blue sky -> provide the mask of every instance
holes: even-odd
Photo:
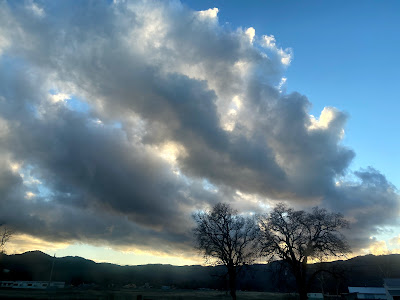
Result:
[[[400,187],[400,174],[398,170],[400,165],[400,123],[399,119],[400,99],[398,90],[400,63],[400,20],[399,15],[400,5],[398,1],[236,1],[217,0],[213,1],[183,0],[190,7],[199,11],[217,6],[220,23],[232,27],[255,28],[257,35],[274,35],[279,46],[293,49],[294,57],[285,74],[287,78],[287,91],[297,91],[307,96],[312,105],[310,113],[317,117],[325,106],[333,106],[348,113],[350,117],[346,129],[345,144],[357,151],[352,165],[354,169],[373,166],[384,173],[390,181]]]
[[[355,254],[400,252],[400,195],[398,116],[400,107],[398,94],[400,38],[399,1],[183,1],[135,1],[59,2],[34,0],[23,2],[0,2],[0,167],[0,221],[8,223],[18,233],[9,244],[11,253],[38,249],[57,256],[79,255],[96,260],[127,264],[163,263],[182,264],[201,263],[202,259],[194,249],[191,232],[193,212],[207,209],[217,202],[227,202],[242,213],[263,213],[280,201],[299,209],[309,209],[315,205],[343,213],[351,222],[352,230],[346,233]],[[276,86],[283,77],[287,80],[281,87]]]

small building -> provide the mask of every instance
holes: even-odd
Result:
[[[310,300],[317,300],[319,299],[323,300],[324,298],[323,294],[321,293],[307,293],[307,299]]]
[[[137,288],[136,284],[132,283],[126,285],[124,285],[123,288],[130,289],[136,289]]]
[[[14,281],[0,281],[0,287],[3,288],[12,288],[14,284]]]
[[[385,278],[384,281],[384,287],[386,294],[388,300],[400,300],[400,278]]]
[[[348,287],[349,291],[350,294],[355,293],[357,297],[357,299],[378,299],[385,300],[387,299],[386,295],[386,291],[384,287]]]
[[[0,281],[0,287],[3,288],[24,289],[51,289],[64,288],[65,286],[65,282],[58,282],[54,281],[50,282],[46,281]]]

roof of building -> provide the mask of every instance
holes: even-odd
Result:
[[[384,280],[384,284],[389,287],[400,287],[400,278],[385,278]]]
[[[354,293],[371,294],[386,294],[385,288],[381,287],[348,287],[350,293]]]

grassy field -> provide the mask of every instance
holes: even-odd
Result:
[[[165,291],[161,290],[152,289],[150,290],[134,290],[104,291],[88,290],[84,291],[78,290],[69,290],[51,291],[33,290],[29,291],[25,290],[0,290],[0,298],[5,300],[12,299],[36,299],[34,300],[64,299],[95,300],[93,299],[106,300],[137,300],[141,298],[143,300],[204,300],[228,300],[232,298],[224,292],[218,291],[177,290],[169,290]],[[298,298],[293,295],[276,293],[252,292],[238,292],[237,295],[238,300],[265,300],[269,299],[276,300],[294,300]]]

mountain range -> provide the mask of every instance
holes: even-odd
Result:
[[[75,256],[55,258],[39,251],[32,251],[21,254],[0,255],[0,280],[64,281],[67,286],[100,288],[99,289],[128,287],[152,287],[159,288],[163,286],[184,289],[197,289],[201,288],[218,289],[226,289],[225,266],[202,266],[198,265],[186,266],[179,266],[155,264],[131,266],[124,266],[108,263],[101,263]],[[331,262],[310,264],[310,273],[316,270],[323,269],[328,271],[317,276],[311,289],[316,292],[347,292],[347,286],[382,286],[384,278],[393,278],[400,277],[400,254],[377,256],[369,255]],[[239,289],[246,290],[280,292],[293,292],[295,288],[295,280],[282,262],[277,261],[267,264],[256,264],[243,267],[238,284]]]

